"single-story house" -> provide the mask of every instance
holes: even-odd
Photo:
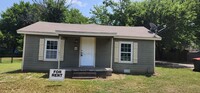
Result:
[[[69,24],[63,23],[41,22],[37,22],[35,23],[20,29],[16,32],[24,35],[23,61],[22,66],[22,71],[49,71],[49,69],[55,69],[57,68],[62,69],[66,69],[66,71],[111,71],[119,73],[142,74],[153,74],[155,65],[155,44],[156,40],[161,40],[161,37],[149,32],[149,30],[144,27],[140,26],[135,27],[121,26],[110,26],[91,24]]]

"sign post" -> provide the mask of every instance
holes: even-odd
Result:
[[[61,36],[59,36],[58,47],[58,69],[60,69],[60,48],[61,40]]]
[[[58,69],[50,69],[49,76],[49,80],[54,81],[63,81],[65,77],[65,69],[60,69],[60,48],[61,40],[61,36],[59,36],[58,45],[58,57],[57,55],[58,61]]]
[[[49,80],[54,81],[63,81],[65,77],[65,70],[63,69],[50,69],[49,78]]]

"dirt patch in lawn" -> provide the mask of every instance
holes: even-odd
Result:
[[[108,76],[107,78],[96,78],[99,79],[106,80],[110,80],[123,79],[125,78],[125,74],[118,74],[112,73],[112,76]]]

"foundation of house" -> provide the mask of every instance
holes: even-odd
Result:
[[[96,78],[98,77],[102,78],[106,78],[107,76],[111,76],[112,74],[112,70],[113,72],[112,68],[101,68],[87,67],[81,67],[77,68],[66,68],[65,71],[66,69],[66,74],[65,76],[69,78],[90,78],[88,79],[92,78]]]

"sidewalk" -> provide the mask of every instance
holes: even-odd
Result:
[[[170,62],[164,61],[156,61],[155,64],[156,62],[156,66],[162,66],[172,68],[189,68],[193,69],[194,67],[194,65],[193,64],[189,64],[177,63]]]

